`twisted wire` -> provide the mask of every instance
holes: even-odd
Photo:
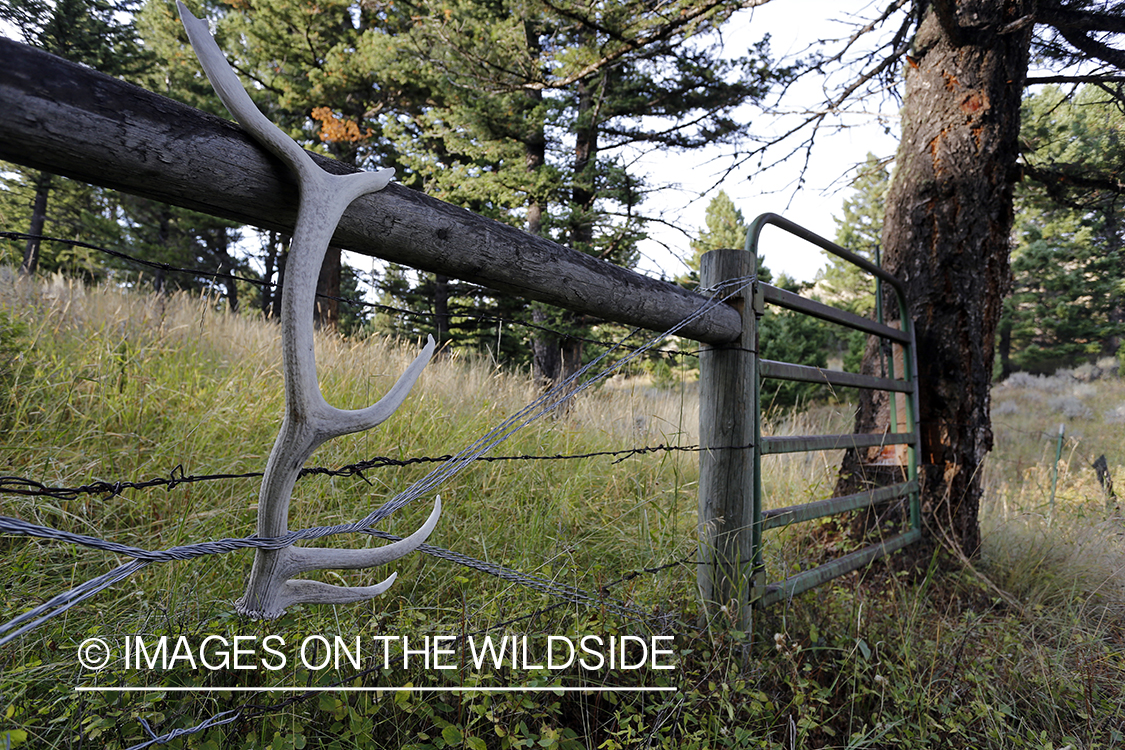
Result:
[[[0,476],[0,493],[28,496],[41,496],[69,500],[84,494],[106,494],[115,496],[127,489],[144,489],[161,486],[170,491],[179,485],[199,482],[262,477],[263,471],[234,474],[225,473],[201,475],[187,475],[182,465],[176,465],[167,476],[138,481],[133,480],[97,481],[75,487],[50,486],[38,481],[18,476]],[[608,451],[596,451],[577,454],[478,456],[474,460],[482,462],[574,460],[601,457],[615,457],[614,465],[631,457],[660,452],[699,452],[705,449],[697,445],[660,445]],[[365,479],[363,472],[371,468],[403,467],[427,463],[443,463],[455,458],[451,453],[440,456],[420,456],[401,459],[378,456],[334,469],[323,467],[307,467],[300,470],[299,478],[315,475],[335,477],[358,476]]]
[[[370,533],[370,527],[460,473],[479,457],[521,429],[612,374],[653,347],[660,340],[675,333],[754,282],[756,276],[727,281],[714,288],[713,295],[693,313],[662,334],[653,337],[621,359],[584,381],[582,379],[615,350],[608,349],[578,371],[537,398],[412,485],[357,522],[297,530],[280,537],[266,538],[253,537],[231,538],[153,551],[24,522],[19,519],[0,517],[0,531],[60,540],[126,555],[134,560],[59,595],[0,626],[0,647],[153,562],[180,560],[250,548],[279,549],[290,546],[296,542],[313,540],[344,533]],[[511,571],[534,586],[556,586],[551,583],[531,583],[531,577]],[[641,331],[635,328],[621,343]]]

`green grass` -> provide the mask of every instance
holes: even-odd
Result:
[[[222,711],[244,707],[242,720],[173,741],[172,746],[199,748],[398,747],[929,748],[1111,748],[1124,742],[1125,610],[1121,520],[1108,514],[1089,461],[1103,453],[1125,488],[1116,409],[1125,399],[1121,380],[997,388],[997,448],[987,467],[983,552],[971,569],[941,561],[911,576],[875,566],[758,615],[751,649],[725,619],[701,620],[692,565],[642,572],[690,556],[695,548],[697,457],[689,453],[474,465],[441,490],[445,511],[430,543],[592,592],[602,587],[655,618],[645,626],[593,608],[571,606],[473,570],[416,554],[395,563],[399,578],[388,593],[362,605],[296,607],[271,624],[241,619],[234,611],[253,557],[245,552],[149,567],[0,650],[0,734],[25,747],[127,747],[147,740],[142,718],[158,733],[190,727]],[[1,285],[0,473],[59,486],[166,476],[178,465],[188,475],[261,471],[283,410],[276,325],[224,313],[216,301],[85,288],[57,279],[41,285]],[[480,632],[533,613],[493,632],[533,637],[675,633],[676,670],[599,671],[391,669],[303,668],[289,647],[287,668],[213,672],[181,663],[171,670],[113,666],[95,675],[76,663],[78,643],[94,635],[118,645],[127,638],[283,637],[290,648],[307,636],[429,636]],[[0,514],[153,549],[250,534],[254,530],[257,480],[239,479],[59,500],[0,494]],[[432,362],[403,408],[375,431],[330,442],[313,455],[312,464],[335,467],[372,457],[440,456],[463,447],[535,397],[529,378],[497,371],[486,361],[456,355]],[[580,397],[566,416],[545,418],[512,437],[496,454],[552,455],[696,442],[697,402],[691,383],[658,390],[640,379],[616,378]],[[0,622],[124,561],[110,554],[36,539],[1,537]],[[337,406],[358,407],[376,401],[413,357],[418,342],[359,341],[320,336],[317,360],[326,397]],[[369,470],[365,478],[303,478],[295,491],[290,528],[356,520],[429,471],[423,465]],[[584,684],[674,686],[675,693],[320,693],[288,702],[288,694],[75,692],[75,686],[318,686],[339,682],[368,686]],[[837,455],[768,457],[764,480],[769,505],[785,505],[830,495]],[[840,403],[768,419],[773,433],[847,432],[851,408]],[[823,535],[812,527],[768,537],[775,572],[819,555]],[[409,534],[429,512],[423,500],[379,528]],[[366,586],[389,571],[324,571],[311,577]],[[1058,421],[1068,427],[1053,509],[1049,499]],[[373,544],[371,538],[339,537],[332,546]]]

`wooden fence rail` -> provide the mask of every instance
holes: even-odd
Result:
[[[175,101],[7,39],[0,39],[0,159],[268,229],[290,231],[296,221],[297,183],[280,162],[250,139],[238,126]],[[665,331],[700,308],[707,299],[670,283],[652,279],[429,197],[393,183],[382,191],[354,202],[341,222],[332,244],[349,250],[475,283],[519,296],[626,324]],[[735,309],[723,304],[708,311],[679,334],[704,343],[727,343],[739,337],[742,319]],[[324,169],[337,174],[356,170],[340,162],[317,156]]]

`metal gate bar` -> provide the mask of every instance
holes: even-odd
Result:
[[[762,359],[760,363],[759,373],[763,378],[782,379],[823,384],[844,387],[857,387],[909,393],[912,389],[912,384],[904,381],[839,371],[833,371],[811,366],[791,364]]]
[[[918,491],[918,483],[912,481],[852,494],[809,503],[764,511],[762,515],[762,529],[767,530],[845,512],[866,508],[895,499],[908,496]]]
[[[898,329],[822,303],[802,297],[798,294],[764,283],[760,285],[766,302],[797,312],[879,336],[904,344],[911,344],[910,335]]]
[[[810,436],[759,437],[759,451],[761,455],[767,455],[802,452],[834,450],[869,447],[880,447],[890,445],[914,445],[914,433],[858,433],[854,434]]]
[[[763,595],[754,603],[760,606],[766,606],[787,599],[824,583],[834,578],[865,566],[877,559],[917,541],[921,538],[921,529],[912,529],[855,552],[850,553],[816,568],[797,574],[778,583],[766,586]]]
[[[878,377],[755,358],[755,388],[759,395],[762,378],[881,390],[890,393],[890,429],[888,433],[776,437],[761,437],[759,416],[754,416],[754,478],[752,520],[753,569],[750,596],[752,605],[765,606],[788,598],[849,572],[865,566],[874,560],[921,539],[919,484],[917,470],[920,442],[917,420],[918,404],[916,349],[913,324],[908,312],[904,285],[895,277],[869,261],[775,214],[763,214],[754,221],[747,234],[746,249],[756,257],[761,233],[766,226],[774,226],[815,245],[869,273],[891,287],[897,299],[901,329],[885,324],[882,320],[874,321],[760,282],[754,293],[754,316],[760,317],[767,303],[861,331],[898,344],[903,348],[903,372],[896,378],[894,356],[887,364],[887,377]],[[762,455],[890,445],[906,445],[906,482],[872,490],[763,512],[760,461]],[[776,583],[766,585],[762,549],[762,531],[836,514],[868,508],[900,498],[909,499],[909,530]],[[899,426],[898,392],[905,395],[904,424]]]

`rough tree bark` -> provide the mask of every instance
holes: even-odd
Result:
[[[996,333],[1003,299],[1010,283],[1009,254],[1021,95],[1026,77],[1031,24],[1021,20],[1033,12],[1033,0],[935,0],[925,11],[906,70],[906,90],[896,170],[888,196],[883,235],[884,265],[907,284],[917,334],[919,355],[922,495],[925,543],[913,546],[913,560],[929,560],[934,545],[944,542],[970,557],[979,552],[980,536],[977,515],[982,490],[981,465],[992,444],[989,406]],[[857,416],[858,432],[876,431],[887,424],[886,398],[865,399]],[[864,472],[857,455],[846,458],[839,489],[854,485]],[[870,348],[865,367],[873,368],[877,353]]]

